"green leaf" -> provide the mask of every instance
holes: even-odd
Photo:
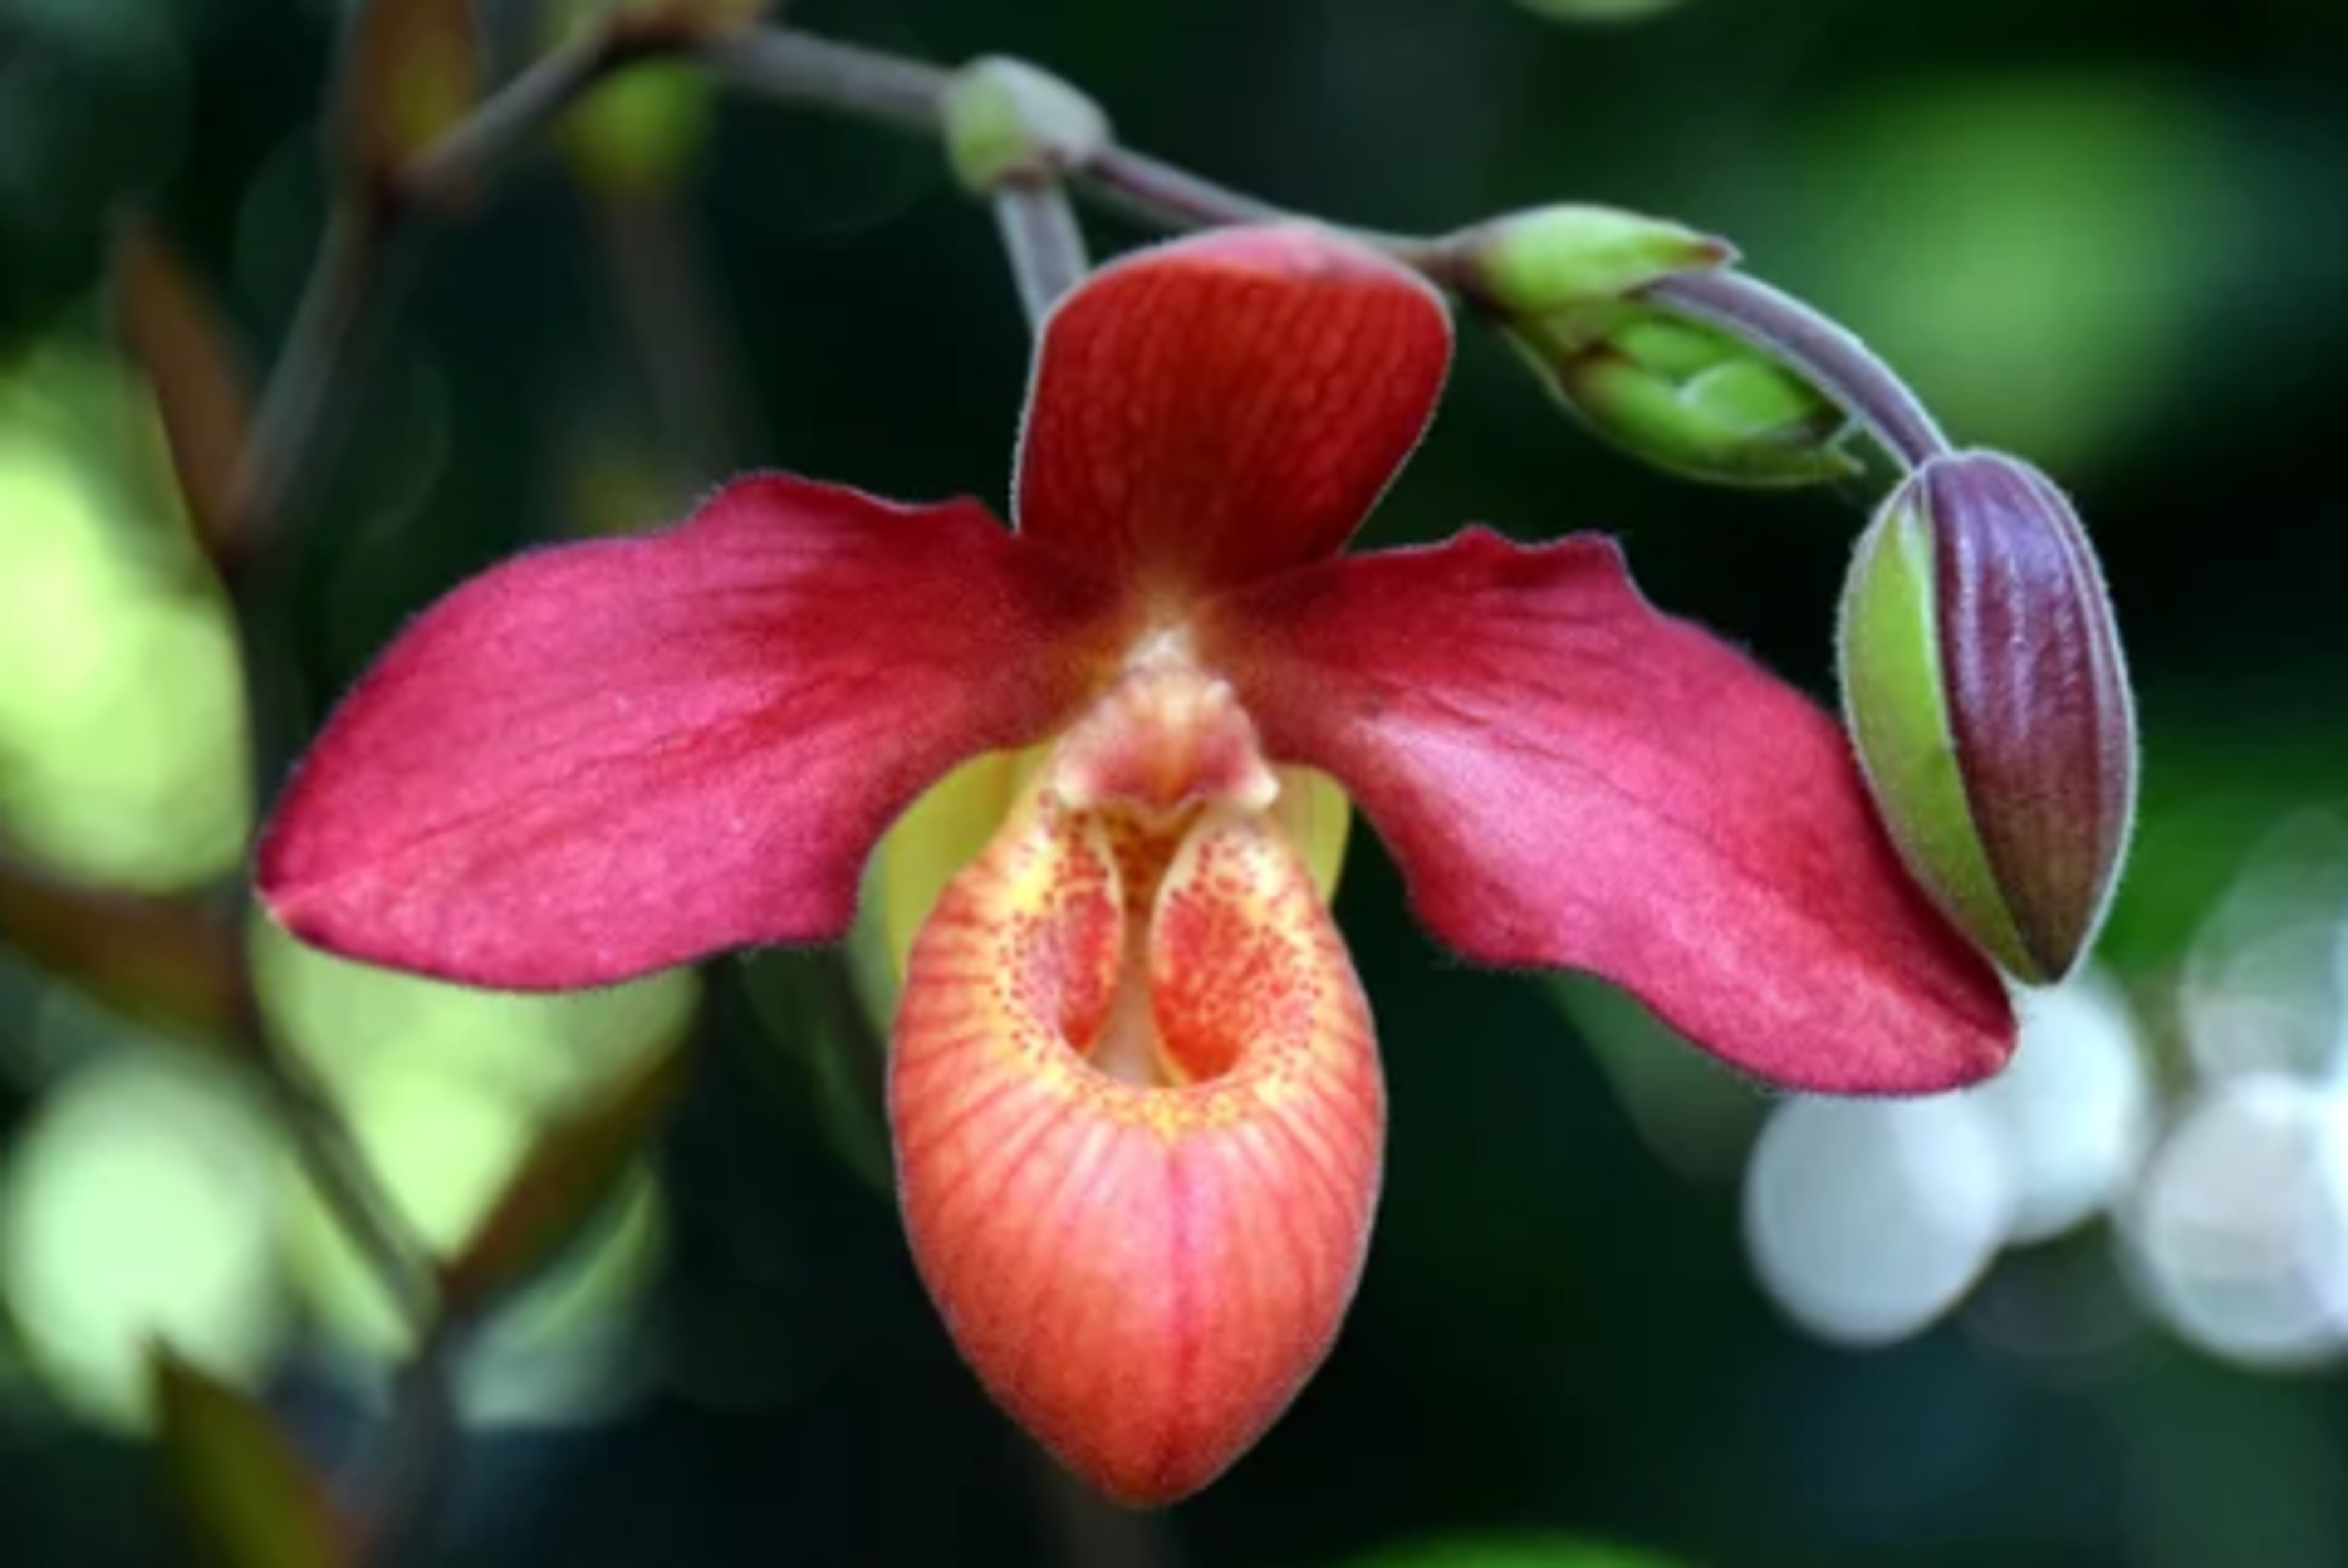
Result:
[[[651,1053],[590,1103],[550,1128],[461,1247],[441,1268],[441,1285],[448,1309],[475,1313],[528,1278],[554,1256],[612,1193],[632,1162],[645,1147],[687,1081],[690,1055],[680,1042]]]
[[[159,1423],[159,1443],[166,1475],[198,1555],[215,1568],[336,1568],[355,1562],[345,1531],[326,1493],[263,1409],[240,1391],[217,1380],[160,1345],[149,1350]]]

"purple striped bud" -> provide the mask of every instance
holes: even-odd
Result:
[[[1889,497],[1859,547],[1841,610],[1841,669],[1846,710],[1878,806],[1911,871],[1965,933],[2021,980],[2048,984],[2068,972],[2090,945],[2117,880],[2133,818],[2137,758],[2132,701],[2106,586],[2085,532],[2065,497],[2036,469],[1999,453],[1970,452],[1930,460]]]

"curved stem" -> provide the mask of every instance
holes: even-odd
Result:
[[[1912,391],[1854,334],[1789,294],[1742,273],[1725,270],[1681,274],[1643,290],[1645,299],[1727,332],[1789,365],[1818,386],[1869,431],[1878,442],[1907,469],[1952,450],[1945,435]]]
[[[847,113],[925,133],[934,133],[941,126],[942,99],[952,74],[937,67],[801,33],[773,28],[754,28],[719,36],[699,45],[697,54],[718,79],[799,104]]]
[[[1302,214],[1219,185],[1131,149],[1112,143],[1070,173],[1079,189],[1096,200],[1148,226],[1178,231],[1231,224],[1297,221]],[[1437,272],[1447,257],[1439,241],[1346,226],[1344,232],[1441,282]]]
[[[1089,267],[1086,243],[1064,187],[1054,179],[1014,179],[1005,180],[989,195],[997,226],[1031,327],[1038,328],[1057,301],[1082,280]]]
[[[1149,226],[1178,230],[1231,223],[1278,221],[1294,215],[1272,204],[1227,189],[1125,147],[1112,143],[1072,173],[1087,194]]]
[[[791,104],[844,113],[929,135],[942,128],[942,100],[953,73],[934,66],[791,30],[762,28],[724,36],[699,45],[698,55],[718,79]],[[1226,188],[1113,142],[1066,174],[1076,190],[1150,227],[1178,231],[1240,223],[1293,221],[1300,216],[1288,209]],[[1346,232],[1421,272],[1433,272],[1443,254],[1437,241],[1349,227]]]
[[[298,501],[300,484],[322,456],[320,433],[330,426],[334,406],[347,382],[376,275],[385,226],[376,210],[345,202],[329,220],[280,357],[268,376],[233,485],[232,535],[238,548],[223,568],[235,577],[283,527],[284,518]]]
[[[650,43],[630,43],[609,27],[580,36],[549,51],[479,104],[455,127],[406,160],[388,182],[389,200],[444,209],[476,195],[495,170],[510,161],[531,137],[615,67],[662,52]]]

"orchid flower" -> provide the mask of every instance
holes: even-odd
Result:
[[[1160,1503],[1203,1486],[1273,1422],[1331,1348],[1362,1269],[1380,1176],[1385,1107],[1368,1002],[1325,902],[1350,801],[1383,836],[1430,932],[1470,961],[1591,970],[1628,989],[1708,1052],[1770,1084],[1895,1094],[1962,1086],[2002,1066],[2015,1031],[2003,984],[1902,870],[1836,722],[1734,648],[1645,604],[1611,540],[1586,535],[1528,548],[1476,528],[1430,548],[1340,553],[1427,425],[1447,373],[1451,320],[1438,292],[1377,253],[1312,226],[1231,229],[1141,251],[1101,269],[1060,302],[1042,328],[1015,473],[1014,529],[969,500],[909,507],[778,474],[736,480],[672,532],[545,548],[488,571],[421,616],[342,705],[288,786],[260,851],[259,886],[276,918],[309,941],[355,958],[488,988],[592,987],[742,946],[839,939],[872,887],[910,936],[887,1068],[897,1179],[914,1260],[962,1354],[1004,1408],[1073,1470],[1119,1500]]]

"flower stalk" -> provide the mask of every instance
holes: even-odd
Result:
[[[942,101],[942,129],[948,159],[966,190],[989,201],[1030,325],[1039,327],[1050,310],[1089,270],[1086,248],[1063,181],[1071,171],[1083,167],[1111,141],[1108,119],[1095,102],[1067,84],[1022,61],[987,56],[956,73]]]
[[[1790,295],[1748,275],[1731,270],[1682,272],[1646,287],[1643,297],[1679,313],[1725,330],[1804,375],[1859,422],[1904,470],[1912,470],[1952,449],[1949,441],[1922,403],[1897,374],[1857,336]]]
[[[1089,267],[1086,244],[1065,187],[1056,179],[1009,179],[990,194],[990,202],[1030,327],[1039,327],[1055,304],[1081,281]]]

